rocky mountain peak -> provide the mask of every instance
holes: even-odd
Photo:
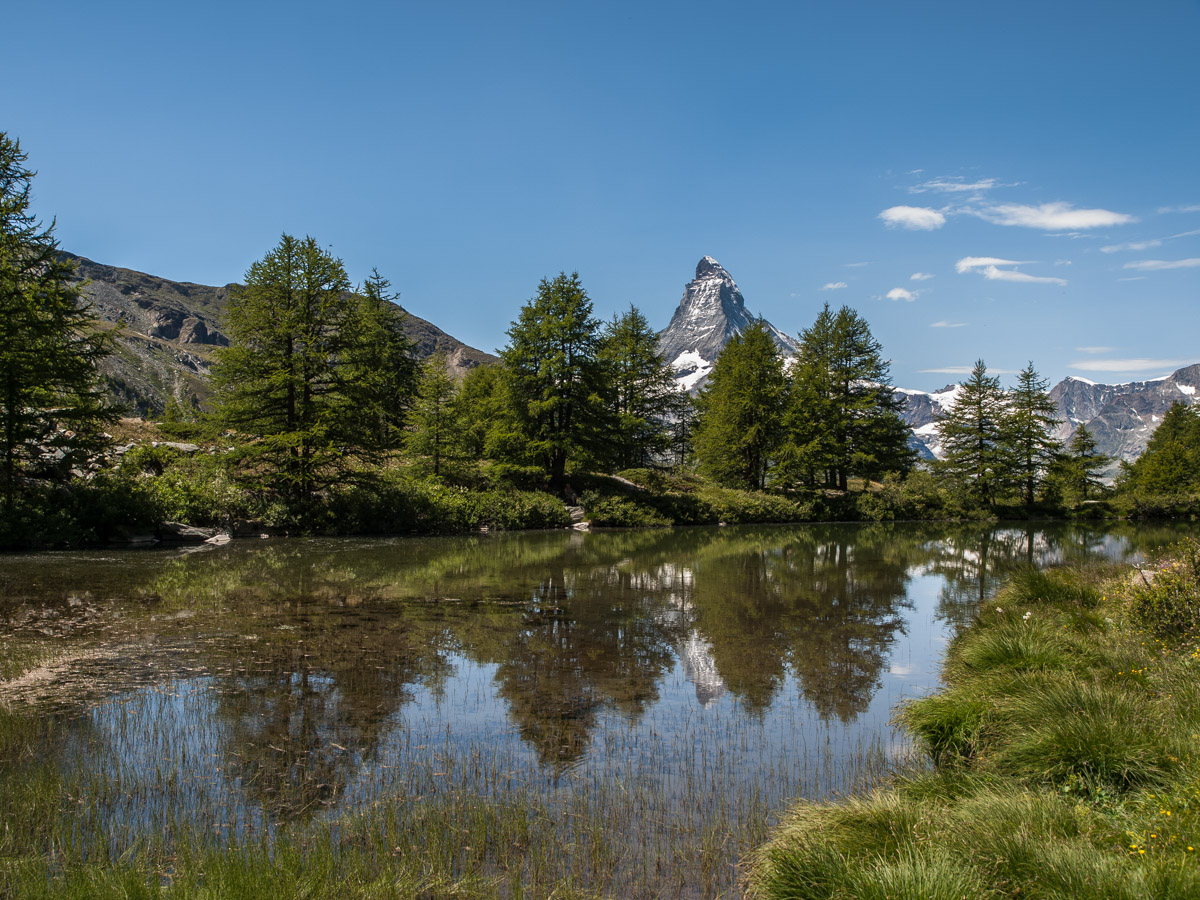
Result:
[[[667,328],[659,333],[659,351],[675,368],[683,388],[694,391],[702,385],[721,350],[732,337],[748,328],[756,319],[745,307],[744,297],[731,275],[714,257],[704,256],[696,266],[695,277],[685,286],[684,293]],[[794,340],[770,324],[766,323],[784,355],[795,355],[797,348]]]
[[[698,279],[710,275],[729,278],[732,280],[726,271],[715,258],[705,255],[697,265],[695,272],[695,278]]]

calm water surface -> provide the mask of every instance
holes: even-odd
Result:
[[[595,886],[620,893],[703,895],[730,889],[738,859],[794,796],[825,797],[871,781],[907,750],[888,722],[898,701],[934,690],[944,646],[1008,572],[1026,564],[1137,556],[1179,537],[1169,529],[1127,526],[978,529],[898,524],[882,526],[796,526],[496,535],[451,538],[331,539],[240,542],[217,548],[53,553],[0,557],[0,656],[36,652],[42,665],[18,679],[0,670],[0,701],[51,720],[42,760],[85,792],[89,823],[79,831],[118,855],[129,841],[187,823],[222,840],[369,810],[382,803],[418,804],[451,792],[480,798],[521,797],[550,811],[567,849],[595,840],[628,847],[636,861]],[[694,865],[705,870],[665,886],[650,868]]]

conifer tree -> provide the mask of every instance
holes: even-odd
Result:
[[[698,418],[694,433],[694,449],[701,471],[723,485],[747,489],[761,489],[765,487],[773,459],[781,445],[786,384],[782,360],[774,340],[763,323],[758,321],[729,341],[718,356],[708,382],[697,398]]]
[[[612,463],[619,469],[648,466],[661,463],[672,446],[673,430],[681,415],[684,395],[677,389],[672,368],[658,355],[656,334],[643,314],[633,305],[624,313],[613,317],[602,333],[599,354],[608,388],[607,394],[613,422]]]
[[[576,273],[561,273],[552,280],[542,279],[536,296],[526,303],[508,332],[509,344],[500,352],[506,373],[513,432],[506,441],[512,453],[518,450],[543,468],[556,488],[563,486],[568,466],[583,459],[602,455],[609,422],[603,401],[603,370],[597,355],[599,347],[599,324],[592,314],[592,305]]]
[[[887,471],[906,472],[911,466],[912,455],[907,443],[907,429],[898,413],[902,403],[890,385],[890,364],[881,357],[882,346],[872,336],[867,321],[847,306],[832,314],[827,303],[812,327],[801,334],[800,353],[792,369],[787,420],[789,466],[799,468],[810,482],[814,473],[821,472],[827,486],[847,490],[849,476],[878,477]]]
[[[1098,474],[1110,461],[1108,457],[1098,452],[1095,440],[1085,425],[1081,423],[1074,431],[1068,444],[1062,461],[1066,485],[1071,492],[1080,499],[1086,501],[1088,497],[1101,489],[1102,483]]]
[[[1151,437],[1143,454],[1123,471],[1122,487],[1138,489],[1150,493],[1173,493],[1200,488],[1200,413],[1194,408],[1177,401],[1167,412]]]
[[[389,281],[374,269],[349,306],[344,326],[346,351],[344,366],[340,368],[340,378],[347,405],[346,415],[359,417],[362,430],[358,441],[364,450],[384,451],[396,448],[404,441],[405,420],[416,389],[417,365],[414,357],[415,343],[404,331],[405,313],[396,302],[399,295],[391,292]]]
[[[1008,394],[1008,411],[1005,440],[1013,465],[1013,475],[1019,486],[1027,507],[1032,507],[1037,487],[1042,477],[1061,451],[1061,443],[1053,437],[1052,430],[1058,424],[1057,407],[1047,393],[1048,381],[1039,377],[1031,361],[1018,375],[1016,387]]]
[[[984,361],[978,359],[969,378],[960,383],[952,409],[938,420],[937,427],[941,438],[944,457],[943,467],[972,495],[982,503],[992,506],[1011,471],[1011,460],[1006,441],[1007,401],[998,377],[988,376]]]
[[[460,416],[461,408],[457,405],[458,385],[448,371],[445,354],[438,353],[427,359],[421,368],[410,416],[411,429],[406,440],[406,448],[411,455],[428,458],[435,476],[443,474],[448,464],[454,461],[464,438]]]
[[[353,292],[341,260],[322,250],[311,236],[301,240],[284,233],[279,244],[248,270],[244,287],[232,298],[226,319],[231,345],[218,350],[212,378],[218,390],[216,420],[252,438],[242,449],[244,478],[269,494],[288,503],[291,512],[303,519],[316,493],[344,472],[348,458],[380,447],[396,427],[395,412],[384,409],[388,391],[370,380],[377,374],[386,378],[394,373],[373,373],[372,359],[394,357],[397,348],[380,346],[393,336],[394,312],[384,308],[386,283],[376,277],[365,298]]]
[[[30,210],[30,188],[36,173],[26,166],[28,159],[17,140],[0,131],[0,491],[6,513],[11,510],[26,478],[66,477],[72,469],[82,466],[103,445],[102,426],[116,416],[98,385],[97,365],[111,349],[108,336],[100,331],[83,298],[81,285],[74,279],[75,267],[61,254],[51,225],[43,226]]]

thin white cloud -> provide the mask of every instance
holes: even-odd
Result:
[[[1066,280],[1061,278],[1048,276],[1036,276],[1014,270],[999,269],[992,264],[983,268],[982,273],[986,279],[1019,283],[1053,284],[1063,286],[1067,284]]]
[[[1084,346],[1075,348],[1076,352],[1091,354],[1100,354],[1110,352],[1115,348],[1104,346]]]
[[[936,210],[927,208],[901,205],[888,208],[881,212],[878,216],[889,228],[901,227],[910,230],[922,230],[926,231],[938,229],[945,224],[946,218],[944,214]]]
[[[1196,362],[1195,358],[1174,359],[1127,358],[1123,359],[1106,359],[1080,360],[1069,363],[1069,367],[1083,371],[1129,373],[1149,371],[1172,371]]]
[[[1172,235],[1167,238],[1169,240],[1185,237],[1200,235],[1200,229],[1192,230]]]
[[[981,192],[1000,186],[995,178],[982,179],[972,182],[967,182],[961,177],[939,177],[908,188],[909,193],[939,192],[944,193]]]
[[[1156,247],[1161,246],[1162,241],[1158,239],[1148,239],[1150,240],[1129,242],[1105,246],[1100,248],[1101,252],[1108,254],[1123,251],[1140,251]]]
[[[1122,268],[1142,271],[1153,271],[1200,267],[1200,257],[1176,260],[1146,260],[1126,263]]]
[[[966,375],[972,374],[975,366],[971,366],[947,366],[917,370],[920,373]],[[987,368],[988,375],[1004,375],[1017,374],[1017,370],[999,369]]]
[[[1049,231],[1063,230],[1074,231],[1125,224],[1137,221],[1134,216],[1098,208],[1090,209],[1078,209],[1066,202],[1055,202],[1036,206],[1017,204],[1002,204],[966,211],[993,224],[1031,228]]]
[[[937,322],[931,323],[930,327],[935,328],[957,328],[966,327],[968,323],[962,322],[951,322],[946,320],[942,320]]]
[[[1054,263],[1055,266],[1068,266],[1072,265],[1072,261],[1068,259],[1056,259]]]
[[[872,263],[868,262],[854,262],[850,263],[844,264],[844,267],[851,268],[860,268],[869,266]]]
[[[909,277],[911,281],[925,281],[935,278],[933,274],[921,272],[916,272]]]
[[[828,282],[819,289],[823,291],[828,291],[848,288],[848,283],[838,281],[840,282]]]
[[[1137,281],[1146,280],[1146,276],[1136,276],[1132,277],[1123,277],[1116,280],[1119,282],[1133,282]]]
[[[897,287],[887,291],[886,298],[893,301],[904,300],[908,302],[914,301],[919,295],[920,291],[910,291],[901,287]]]
[[[1032,261],[1023,261],[1011,260],[993,257],[965,257],[958,260],[955,267],[957,273],[962,274],[977,268],[984,268],[990,266],[1013,266],[1032,263]]]
[[[1186,205],[1170,207],[1161,207],[1156,211],[1161,214],[1168,213],[1185,213],[1200,212],[1200,204]]]

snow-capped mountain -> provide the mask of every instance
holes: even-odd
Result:
[[[937,419],[951,409],[961,389],[958,384],[950,384],[938,391],[930,392],[897,388],[895,393],[904,397],[906,402],[902,414],[904,420],[909,426],[912,432],[910,444],[921,459],[941,458],[941,440],[937,428]]]
[[[1167,411],[1176,401],[1191,405],[1200,402],[1200,365],[1193,365],[1178,370],[1169,376],[1149,381],[1109,385],[1069,376],[1051,389],[1048,396],[1056,403],[1061,421],[1054,435],[1065,443],[1079,424],[1085,424],[1095,440],[1099,451],[1117,461],[1133,461],[1144,451],[1150,438]],[[912,430],[914,439],[913,445],[924,458],[941,458],[941,447],[936,425],[937,417],[952,408],[959,389],[959,385],[949,385],[939,391],[927,392],[905,389],[895,390],[907,400],[903,417]],[[1116,464],[1110,468],[1110,474],[1115,474]]]
[[[1197,391],[1200,386],[1200,365],[1192,365],[1178,370],[1166,377],[1148,381],[1109,385],[1069,376],[1048,392],[1057,405],[1063,421],[1055,435],[1066,441],[1079,423],[1085,424],[1095,440],[1100,451],[1117,459],[1132,461],[1144,451],[1150,438],[1165,414],[1176,401],[1191,405],[1200,402]]]
[[[729,340],[749,327],[757,319],[746,309],[742,293],[729,273],[713,257],[705,256],[698,263],[694,279],[686,285],[683,296],[668,326],[658,334],[659,351],[675,370],[681,389],[696,392],[707,379],[720,352]],[[796,341],[769,323],[765,323],[785,356],[794,356],[797,350]]]

